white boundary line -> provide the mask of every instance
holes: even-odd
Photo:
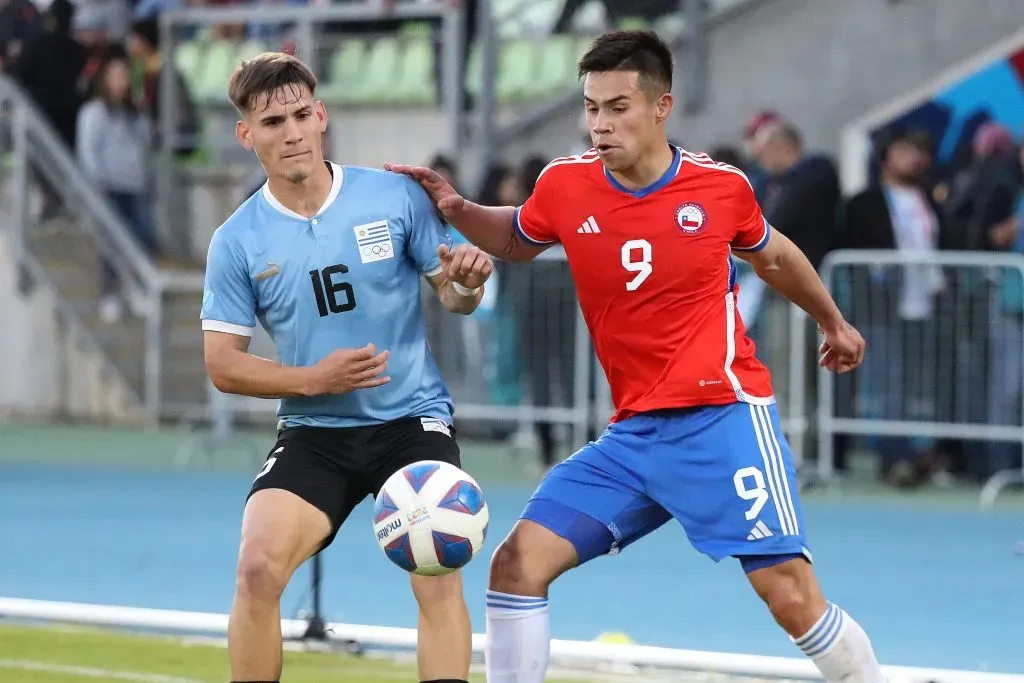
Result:
[[[119,671],[97,668],[67,665],[31,660],[9,659],[0,659],[0,669],[53,673],[95,679],[125,681],[133,683],[205,683],[203,680],[137,672]]]
[[[772,657],[744,654],[682,650],[658,647],[561,640],[551,641],[551,661],[574,665],[610,665],[665,668],[772,679],[821,680],[820,674],[812,662],[804,658]],[[0,597],[0,616],[20,620],[138,628],[174,633],[204,633],[223,635],[227,629],[228,615],[88,604],[44,601]],[[414,650],[417,642],[416,629],[333,623],[326,626],[329,640],[344,642],[353,641],[370,648]],[[883,669],[889,677],[905,683],[1024,683],[1024,674],[997,673],[911,667],[887,666]],[[282,632],[285,638],[302,638],[307,624],[296,620],[282,620]],[[482,653],[485,645],[484,634],[473,634],[473,652]]]

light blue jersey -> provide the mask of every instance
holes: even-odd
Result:
[[[417,183],[402,175],[370,169],[331,164],[334,180],[328,199],[313,218],[305,218],[281,205],[265,186],[248,200],[213,234],[209,249],[201,317],[203,330],[252,336],[258,321],[274,341],[280,361],[291,366],[311,366],[337,349],[360,348],[372,342],[379,351],[390,351],[386,373],[392,380],[383,386],[338,395],[282,399],[278,416],[289,426],[353,427],[375,424],[408,417],[435,417],[451,424],[453,412],[451,398],[428,347],[420,295],[420,278],[442,272],[436,248],[451,241],[428,196]]]

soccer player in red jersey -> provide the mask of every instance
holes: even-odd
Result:
[[[716,561],[735,556],[778,623],[831,683],[881,683],[884,678],[866,633],[851,616],[824,598],[810,563],[791,452],[780,428],[769,373],[757,359],[737,311],[734,255],[749,261],[763,280],[810,314],[824,333],[819,362],[832,371],[846,372],[860,365],[865,348],[861,335],[845,321],[808,260],[791,241],[768,226],[742,171],[669,145],[664,127],[673,107],[671,51],[654,32],[621,31],[599,37],[579,64],[593,149],[584,155],[556,159],[542,172],[533,194],[522,207],[483,207],[467,201],[438,175],[424,168],[389,166],[420,181],[452,226],[485,251],[508,260],[530,260],[556,242],[564,247],[577,289],[579,301],[612,392],[617,414],[601,437],[552,469],[533,495],[516,526],[493,555],[487,601],[487,672],[490,683],[541,683],[549,653],[548,588],[559,575],[602,554],[615,553],[674,518],[682,524],[693,546]]]

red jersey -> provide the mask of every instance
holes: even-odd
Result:
[[[604,168],[596,152],[553,160],[543,171],[529,200],[517,210],[515,222],[519,235],[532,245],[563,244],[575,283],[579,302],[610,387],[616,411],[613,422],[646,411],[744,402],[764,405],[774,402],[768,369],[754,357],[754,346],[736,309],[737,283],[732,251],[758,251],[768,243],[770,230],[743,172],[702,155],[676,149],[673,164],[662,178],[638,192],[625,189]]]

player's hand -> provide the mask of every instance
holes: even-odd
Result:
[[[462,210],[466,200],[438,173],[431,168],[387,163],[384,166],[385,170],[406,175],[420,184],[426,191],[437,208],[446,218],[450,218]]]
[[[819,365],[839,374],[848,372],[858,367],[863,360],[866,344],[862,336],[852,325],[844,321],[835,329],[825,332],[825,338],[819,349]]]
[[[493,271],[493,263],[489,255],[472,245],[462,244],[450,251],[447,245],[441,244],[437,251],[443,271],[449,280],[469,289],[476,289],[485,283]]]
[[[391,378],[383,375],[387,367],[389,351],[377,353],[373,343],[359,349],[337,349],[314,365],[317,380],[314,393],[318,395],[347,393],[359,389],[365,389],[380,386],[389,382]]]

